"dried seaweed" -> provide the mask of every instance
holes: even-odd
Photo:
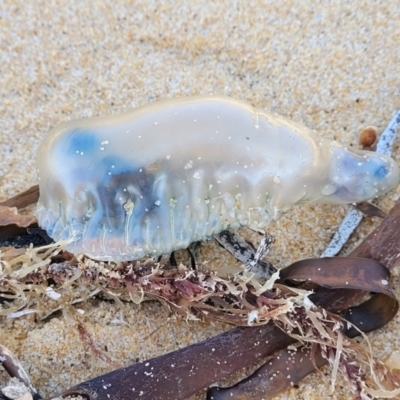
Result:
[[[67,254],[63,254],[64,262],[51,264],[48,260],[59,257],[60,246],[51,245],[43,249],[31,249],[29,262],[25,253],[17,260],[4,261],[6,268],[10,273],[0,284],[9,292],[17,289],[16,280],[21,284],[29,284],[31,293],[24,292],[30,297],[28,309],[33,306],[32,301],[36,301],[36,295],[43,292],[42,281],[52,278],[56,285],[54,289],[45,291],[59,305],[61,301],[72,300],[66,295],[70,290],[63,291],[64,287],[78,282],[110,289],[117,293],[127,287],[132,295],[140,288],[146,293],[165,300],[172,307],[180,313],[186,313],[190,311],[190,315],[211,317],[247,327],[251,313],[256,314],[255,324],[261,324],[272,319],[283,324],[291,319],[292,324],[298,316],[305,312],[304,301],[309,292],[303,289],[293,289],[277,284],[274,291],[256,295],[257,288],[248,283],[226,280],[209,271],[194,272],[182,266],[177,270],[173,268],[160,269],[154,262],[127,264],[119,264],[118,273],[107,268],[108,264],[102,264],[100,268],[90,264],[90,260],[77,260]],[[185,350],[185,355],[180,351],[149,361],[150,365],[154,367],[153,380],[143,378],[144,371],[148,372],[147,363],[134,365],[98,378],[94,383],[90,380],[91,390],[97,387],[96,382],[116,382],[130,376],[129,386],[134,385],[140,390],[145,388],[149,389],[151,382],[157,382],[157,376],[170,376],[169,384],[171,392],[169,397],[164,386],[158,397],[158,385],[152,387],[148,397],[143,398],[176,398],[177,383],[173,376],[182,378],[181,373],[188,373],[187,362],[196,365],[198,373],[192,372],[186,392],[183,384],[179,382],[179,388],[184,394],[182,400],[198,389],[197,385],[204,385],[203,379],[209,379],[208,384],[241,368],[246,360],[245,355],[250,363],[265,353],[263,347],[271,349],[270,345],[265,346],[266,341],[275,340],[276,344],[283,343],[278,337],[265,336],[265,332],[260,330],[257,338],[250,334],[252,328],[243,328],[249,335],[248,340],[232,331],[227,335],[216,337],[214,345],[208,340],[206,351],[202,344],[195,345],[200,349],[200,354],[190,347]],[[389,279],[387,270],[379,264],[370,260],[341,259],[343,273],[332,274],[332,259],[320,260],[303,261],[292,265],[282,276],[287,279],[301,280],[308,274],[318,282],[329,282],[328,287],[346,287],[346,281],[356,276],[365,280],[364,287],[362,282],[350,287],[363,287],[367,290],[380,291],[390,298],[391,293],[387,285],[381,284]],[[88,395],[88,387],[84,386],[66,392],[62,395],[77,393]],[[111,385],[119,392],[114,395],[127,398],[127,393],[123,394],[124,385]],[[25,257],[25,269],[15,269],[16,264],[21,262],[21,257]],[[47,267],[32,270],[32,267],[43,261],[47,262]],[[222,296],[223,306],[215,300],[218,294]],[[216,362],[215,368],[210,368],[210,359]],[[221,362],[230,366],[221,371]],[[113,395],[111,386],[104,395]],[[309,327],[315,326],[317,320],[313,319]],[[140,382],[131,379],[136,376],[140,376]],[[97,389],[102,390],[103,384]],[[235,356],[229,358],[229,353]],[[338,275],[343,277],[337,280]],[[242,349],[240,354],[238,348]]]

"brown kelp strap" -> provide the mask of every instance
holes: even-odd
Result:
[[[263,327],[251,328],[239,327],[206,340],[156,358],[134,364],[125,368],[119,369],[79,384],[73,388],[63,392],[61,396],[74,395],[81,395],[90,400],[98,400],[119,399],[123,400],[134,399],[157,400],[185,400],[193,394],[208,386],[222,377],[229,376],[240,369],[243,364],[250,365],[265,354],[265,349],[277,351],[282,345],[286,346],[295,340],[283,334],[279,329],[275,329],[269,334],[265,332],[270,330],[264,326]],[[269,328],[274,325],[268,323]]]
[[[375,293],[370,299],[358,306],[350,308],[344,313],[343,317],[360,330],[366,332],[377,329],[385,325],[396,315],[399,305],[389,285],[390,272],[381,264],[375,261],[361,258],[325,258],[299,261],[281,271],[282,280],[307,280],[332,289],[346,288],[362,290]],[[299,347],[294,350],[289,348],[281,352],[261,367],[250,376],[232,387],[226,388],[213,387],[207,393],[207,400],[237,400],[244,399],[248,400],[269,399],[302,379],[317,368],[327,363],[326,358],[322,357],[320,347],[316,346],[314,352],[310,352],[310,348]],[[361,333],[353,327],[348,327],[345,332],[347,336],[354,337]]]
[[[39,196],[39,186],[35,185],[27,190],[12,197],[2,202],[0,202],[0,206],[11,207],[16,207],[17,209],[21,209],[33,204],[37,203]]]
[[[18,213],[16,209],[22,209],[37,202],[39,195],[39,187],[36,185],[22,193],[20,193],[15,196],[0,203],[0,239],[5,239],[13,237],[17,235],[26,234],[28,227],[37,227],[36,218],[32,215],[22,215]]]
[[[382,218],[384,218],[386,215],[383,210],[380,209],[380,208],[373,204],[369,202],[363,202],[356,204],[356,208],[360,211],[366,215],[374,216]]]
[[[298,261],[285,268],[280,271],[280,279],[284,281],[293,280],[299,280],[312,282],[326,288],[335,289],[343,288],[350,289],[356,289],[365,291],[386,293],[389,297],[393,295],[389,285],[390,273],[388,269],[382,264],[376,261],[364,258],[348,257],[339,257],[337,258],[315,258]]]
[[[252,375],[229,388],[213,387],[207,391],[207,400],[258,400],[262,399],[266,400],[275,396],[289,387],[295,384],[315,370],[315,367],[320,367],[328,362],[322,355],[319,347],[311,357],[310,350],[303,347],[293,350],[285,350],[279,353],[256,371]]]
[[[390,271],[383,265],[377,261],[363,258],[351,257],[342,257],[338,258],[318,258],[298,261],[281,270],[280,276],[283,281],[287,281],[291,280],[312,282],[322,287],[332,289],[355,289],[363,291],[367,293],[375,293],[373,297],[356,307],[351,307],[344,313],[343,317],[364,332],[368,332],[379,328],[385,325],[396,315],[399,305],[397,300],[389,284],[390,278]],[[313,301],[313,294],[309,297]],[[351,336],[355,336],[354,330]]]

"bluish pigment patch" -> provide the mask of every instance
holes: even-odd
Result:
[[[96,168],[105,178],[109,178],[114,177],[127,172],[132,172],[136,169],[132,162],[130,162],[121,157],[111,155],[103,158],[99,163]]]
[[[86,130],[80,129],[75,129],[66,135],[62,146],[69,155],[77,154],[81,155],[82,152],[85,155],[92,155],[96,151],[98,151],[100,144],[95,131]]]
[[[378,179],[382,179],[382,178],[386,177],[389,172],[386,166],[382,165],[381,164],[374,172],[374,177]]]
[[[344,154],[340,154],[340,159],[338,159],[336,164],[339,171],[339,175],[351,177],[352,176],[356,173],[358,172],[360,167],[357,166],[357,164],[360,160],[359,156],[354,157],[354,154],[348,153],[342,153]]]

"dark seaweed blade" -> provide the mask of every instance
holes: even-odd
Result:
[[[323,356],[319,347],[311,357],[309,349],[300,348],[296,351],[285,350],[279,353],[247,378],[241,381],[235,385],[227,388],[213,387],[207,391],[207,400],[256,400],[272,398],[289,387],[295,384],[312,372],[315,371],[315,367],[320,367],[328,362]]]
[[[364,214],[367,215],[372,216],[376,216],[382,218],[386,216],[385,212],[375,205],[369,202],[361,202],[357,204],[356,203],[356,208]]]
[[[399,199],[378,227],[363,240],[348,256],[359,257],[371,259],[383,264],[390,270],[399,263],[400,257],[400,199]],[[321,288],[312,298],[315,303],[334,312],[340,312],[362,301],[365,295],[363,291],[356,290],[340,289],[333,290],[326,288]]]
[[[14,244],[7,239],[21,235],[27,235],[27,227],[37,227],[36,218],[31,215],[21,215],[15,212],[14,207],[18,209],[24,208],[37,202],[39,197],[39,188],[37,184],[29,189],[15,196],[0,203],[0,239],[7,240],[3,243],[0,243],[0,246],[11,246]]]
[[[385,325],[396,315],[399,305],[388,283],[390,276],[389,270],[381,264],[372,260],[357,258],[326,258],[299,261],[282,270],[281,277],[285,280],[295,279],[300,280],[307,279],[331,289],[349,287],[376,293],[370,299],[358,306],[353,307],[347,310],[343,317],[363,332],[368,332],[379,328]],[[306,347],[300,347],[295,351],[288,349],[281,352],[261,367],[250,376],[232,387],[226,388],[212,387],[207,393],[207,400],[236,400],[243,399],[250,400],[269,399],[296,383],[315,370],[315,367],[320,367],[328,362],[321,354],[321,349],[318,345],[312,355]],[[347,329],[344,333],[350,337],[358,336],[360,332],[353,327]]]
[[[38,230],[35,233],[35,229],[39,230],[36,219],[33,215],[23,215],[16,213],[14,208],[21,209],[36,203],[39,197],[39,188],[37,184],[29,189],[7,200],[0,203],[0,247],[28,247],[32,243],[35,247],[49,243]]]
[[[251,365],[261,357],[291,343],[293,339],[282,334],[279,329],[274,329],[271,333],[269,327],[249,328],[240,327],[214,337],[207,340],[144,362],[137,363],[125,368],[119,369],[80,384],[62,393],[63,398],[69,395],[79,395],[86,396],[91,400],[103,400],[114,399],[129,400],[135,398],[149,400],[184,400],[222,378],[229,376],[244,367]]]
[[[12,197],[2,202],[0,202],[0,206],[12,207],[16,207],[17,209],[21,209],[33,204],[37,203],[39,196],[39,186],[35,185],[27,190]]]
[[[389,296],[393,296],[391,289],[388,283],[390,276],[389,270],[382,264],[374,260],[364,258],[348,257],[340,257],[336,258],[317,258],[298,261],[285,268],[280,271],[280,278],[282,281],[293,280],[310,281],[328,289],[338,289],[342,288],[351,289],[357,289],[365,291],[386,293]]]

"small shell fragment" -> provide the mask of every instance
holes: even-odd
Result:
[[[362,147],[364,149],[371,148],[376,142],[378,135],[378,133],[377,128],[373,127],[374,126],[370,126],[365,128],[361,131],[359,139],[359,143]]]

